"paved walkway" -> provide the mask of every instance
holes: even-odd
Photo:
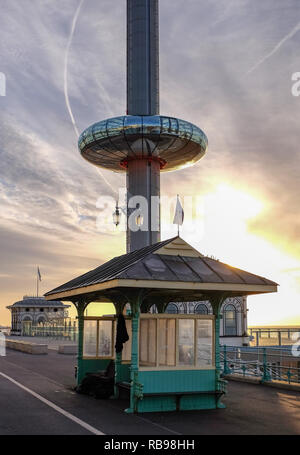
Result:
[[[74,393],[73,388],[75,384],[74,371],[77,356],[63,356],[52,350],[47,356],[34,356],[7,349],[7,356],[0,359],[0,434],[90,434],[94,431],[110,435],[205,435],[228,434],[232,435],[243,434],[289,434],[300,435],[300,393],[270,388],[258,385],[234,382],[229,382],[228,394],[224,400],[227,408],[218,410],[171,413],[154,413],[139,415],[127,415],[123,411],[129,404],[115,400],[98,400]]]

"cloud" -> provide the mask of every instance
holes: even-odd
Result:
[[[254,65],[248,70],[247,74],[249,74],[253,72],[254,71],[267,60],[273,56],[283,45],[286,41],[292,38],[300,29],[300,21],[296,26],[292,28],[292,30],[288,33],[275,45],[271,51],[262,58]]]
[[[248,226],[249,231],[270,240],[299,258],[299,141],[299,99],[291,96],[291,74],[300,69],[299,34],[295,33],[292,39],[284,40],[285,52],[273,53],[267,65],[260,65],[260,71],[245,77],[245,73],[265,55],[277,49],[283,37],[288,37],[293,29],[298,9],[296,0],[288,0],[288,5],[272,0],[210,0],[206,2],[191,0],[183,8],[183,0],[160,1],[161,21],[160,62],[161,112],[191,121],[201,127],[209,138],[209,148],[206,156],[194,167],[178,172],[163,175],[161,185],[163,195],[205,194],[221,183],[227,183],[263,201],[265,209]],[[79,156],[72,123],[65,105],[64,88],[64,65],[71,25],[80,0],[2,0],[1,7],[0,49],[1,60],[0,69],[7,76],[7,96],[0,99],[0,168],[1,252],[3,264],[11,264],[1,274],[20,277],[28,256],[31,264],[45,261],[49,271],[49,287],[60,284],[59,279],[71,278],[72,264],[74,274],[112,256],[117,251],[123,248],[123,235],[103,235],[98,232],[95,221],[99,212],[95,204],[100,195],[115,195],[114,190],[125,186],[125,178],[103,170],[104,180],[96,169]],[[82,3],[68,56],[68,93],[70,105],[79,132],[94,122],[126,113],[126,1],[118,0],[118,7],[112,7],[112,0],[90,0]],[[30,278],[28,272],[17,287],[20,294]],[[8,244],[13,248],[14,254],[9,251]]]

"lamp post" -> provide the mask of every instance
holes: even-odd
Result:
[[[113,214],[113,223],[114,223],[116,227],[120,224],[120,220],[121,216],[120,210],[118,206],[118,203],[116,203],[116,208],[114,213]]]

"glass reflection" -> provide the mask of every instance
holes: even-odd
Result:
[[[195,358],[194,351],[194,325],[195,321],[192,319],[179,319],[178,338],[179,363],[179,365],[190,365],[188,366],[194,365]]]
[[[99,330],[98,351],[98,357],[111,357],[112,355],[112,328],[113,322],[111,321],[99,321]]]
[[[95,139],[96,140],[100,140],[106,137],[107,137],[107,133],[106,126],[107,122],[105,120],[94,125],[93,130],[93,135]]]
[[[132,134],[141,134],[142,132],[142,117],[140,116],[127,116],[129,117],[125,117],[124,124],[124,131],[126,136],[128,136]]]
[[[197,322],[197,366],[211,366],[213,362],[212,342],[212,338],[213,330],[212,320],[198,319]]]
[[[177,134],[179,129],[179,127],[178,120],[175,118],[170,118],[171,127],[170,125],[171,132]]]
[[[172,170],[183,166],[188,162],[192,163],[197,161],[204,153],[207,146],[207,138],[201,129],[190,123],[183,120],[164,116],[120,116],[99,122],[88,128],[82,133],[79,139],[79,147],[81,151],[87,159],[94,163],[96,159],[95,153],[99,153],[99,165],[113,170],[120,171],[120,161],[127,156],[137,153],[134,144],[145,139],[152,141],[153,145],[151,153],[159,156],[167,161],[166,170]],[[91,154],[90,153],[91,148],[95,154]]]
[[[83,352],[83,356],[88,357],[96,357],[97,351],[97,321],[91,321],[85,320],[84,323]]]
[[[124,117],[116,117],[118,118],[109,119],[107,122],[107,132],[108,136],[116,136],[120,134],[123,134],[124,126],[123,127],[124,121]]]
[[[143,133],[149,135],[147,134],[151,135],[152,134],[159,135],[161,131],[161,126],[160,117],[158,116],[153,116],[149,117],[143,117]]]

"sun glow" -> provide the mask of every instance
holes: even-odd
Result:
[[[268,278],[279,284],[278,293],[248,297],[249,309],[249,323],[259,325],[287,323],[300,324],[299,294],[300,290],[300,263],[298,258],[292,256],[281,249],[275,244],[257,235],[253,230],[255,226],[255,218],[263,215],[268,206],[268,202],[225,183],[221,183],[212,191],[196,198],[196,215],[184,203],[185,219],[184,223],[180,230],[180,235],[204,254],[215,257],[222,261],[231,265]],[[177,227],[171,224],[172,220],[166,218],[163,212],[162,225],[163,239],[176,235]]]

